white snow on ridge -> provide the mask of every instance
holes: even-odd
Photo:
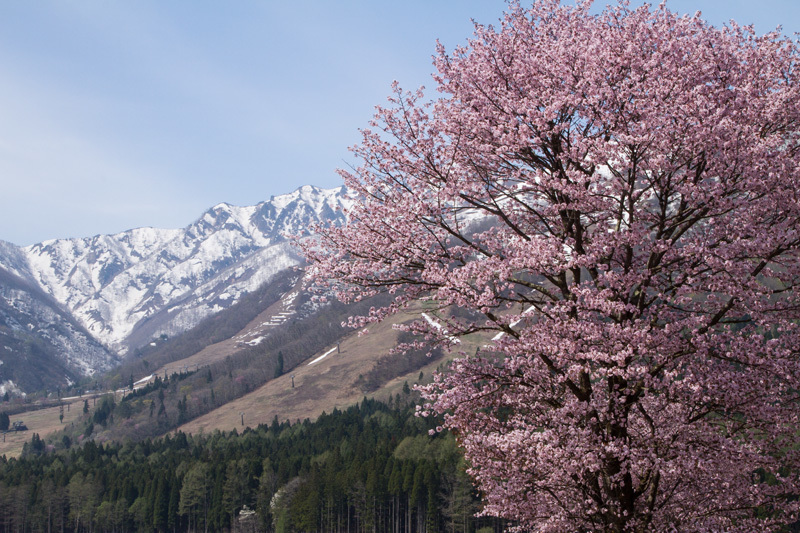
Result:
[[[334,347],[322,355],[309,362],[307,366],[310,366],[324,359],[325,358],[330,354],[337,350],[337,347]]]
[[[267,203],[271,204],[276,210],[281,211],[294,202],[300,201],[311,207],[314,211],[319,213],[326,205],[332,209],[338,206],[347,207],[352,203],[346,196],[346,190],[344,186],[333,189],[322,189],[309,185],[305,185],[291,193],[272,197]]]
[[[239,207],[224,203],[214,206],[193,223],[182,229],[139,228],[116,234],[80,239],[52,240],[19,249],[30,271],[27,276],[69,310],[77,320],[102,342],[117,349],[123,349],[126,340],[143,320],[170,309],[169,321],[162,332],[173,334],[194,325],[202,319],[236,302],[243,293],[252,291],[279,271],[298,264],[299,254],[282,236],[283,232],[296,233],[305,229],[309,222],[326,220],[333,216],[337,208],[348,203],[344,187],[328,190],[305,185],[291,193],[274,197],[270,200],[254,206]],[[285,308],[291,306],[295,295],[286,295]]]
[[[262,342],[266,337],[264,336],[260,336],[248,341],[243,342],[246,344],[250,346],[256,346]]]

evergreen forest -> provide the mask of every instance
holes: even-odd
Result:
[[[61,532],[205,531],[324,532],[458,532],[502,530],[506,524],[495,518],[475,518],[480,502],[467,475],[463,454],[452,433],[432,431],[442,420],[415,416],[414,395],[409,393],[394,397],[388,404],[366,398],[358,405],[293,424],[276,420],[270,424],[238,431],[193,435],[176,432],[161,438],[138,441],[73,444],[66,434],[55,446],[34,435],[19,459],[0,457],[0,532],[56,531]]]

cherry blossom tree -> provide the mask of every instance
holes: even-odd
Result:
[[[433,344],[450,345],[461,335],[483,338],[479,353],[463,353],[424,390],[424,412],[444,413],[445,425],[457,433],[485,502],[484,513],[512,519],[523,530],[546,532],[763,531],[797,520],[800,366],[800,98],[797,44],[776,32],[762,36],[734,23],[716,29],[698,17],[678,16],[663,6],[632,9],[625,3],[593,15],[588,1],[563,6],[558,0],[536,0],[529,9],[512,3],[498,27],[477,25],[472,40],[448,54],[441,46],[435,59],[438,97],[396,90],[353,149],[359,166],[340,173],[355,197],[346,228],[323,228],[320,240],[305,247],[318,283],[337,288],[339,298],[350,301],[389,291],[394,303],[351,321],[359,326],[378,321],[422,298],[441,309],[455,306],[473,313],[420,321],[409,327]]]

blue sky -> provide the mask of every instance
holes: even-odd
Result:
[[[307,184],[333,188],[341,183],[335,170],[353,160],[346,148],[359,140],[358,128],[366,126],[376,104],[384,103],[393,79],[406,88],[431,87],[431,59],[437,37],[450,49],[465,42],[472,32],[471,17],[482,23],[496,23],[506,4],[501,0],[383,0],[190,2],[141,0],[134,2],[76,0],[29,2],[6,0],[0,4],[0,238],[23,246],[48,239],[113,233],[140,226],[183,227],[219,201],[248,206]],[[781,25],[788,35],[800,30],[800,0],[668,0],[672,11],[695,13],[698,9],[715,26],[731,19],[754,24],[760,34]]]

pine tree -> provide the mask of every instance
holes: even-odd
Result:
[[[156,484],[156,488],[153,492],[153,497],[151,505],[153,520],[153,528],[159,531],[163,531],[167,530],[170,493],[169,483],[164,474],[158,477]]]
[[[167,529],[174,532],[179,526],[179,513],[180,491],[181,486],[179,480],[173,476],[170,485],[170,492],[167,519]]]

